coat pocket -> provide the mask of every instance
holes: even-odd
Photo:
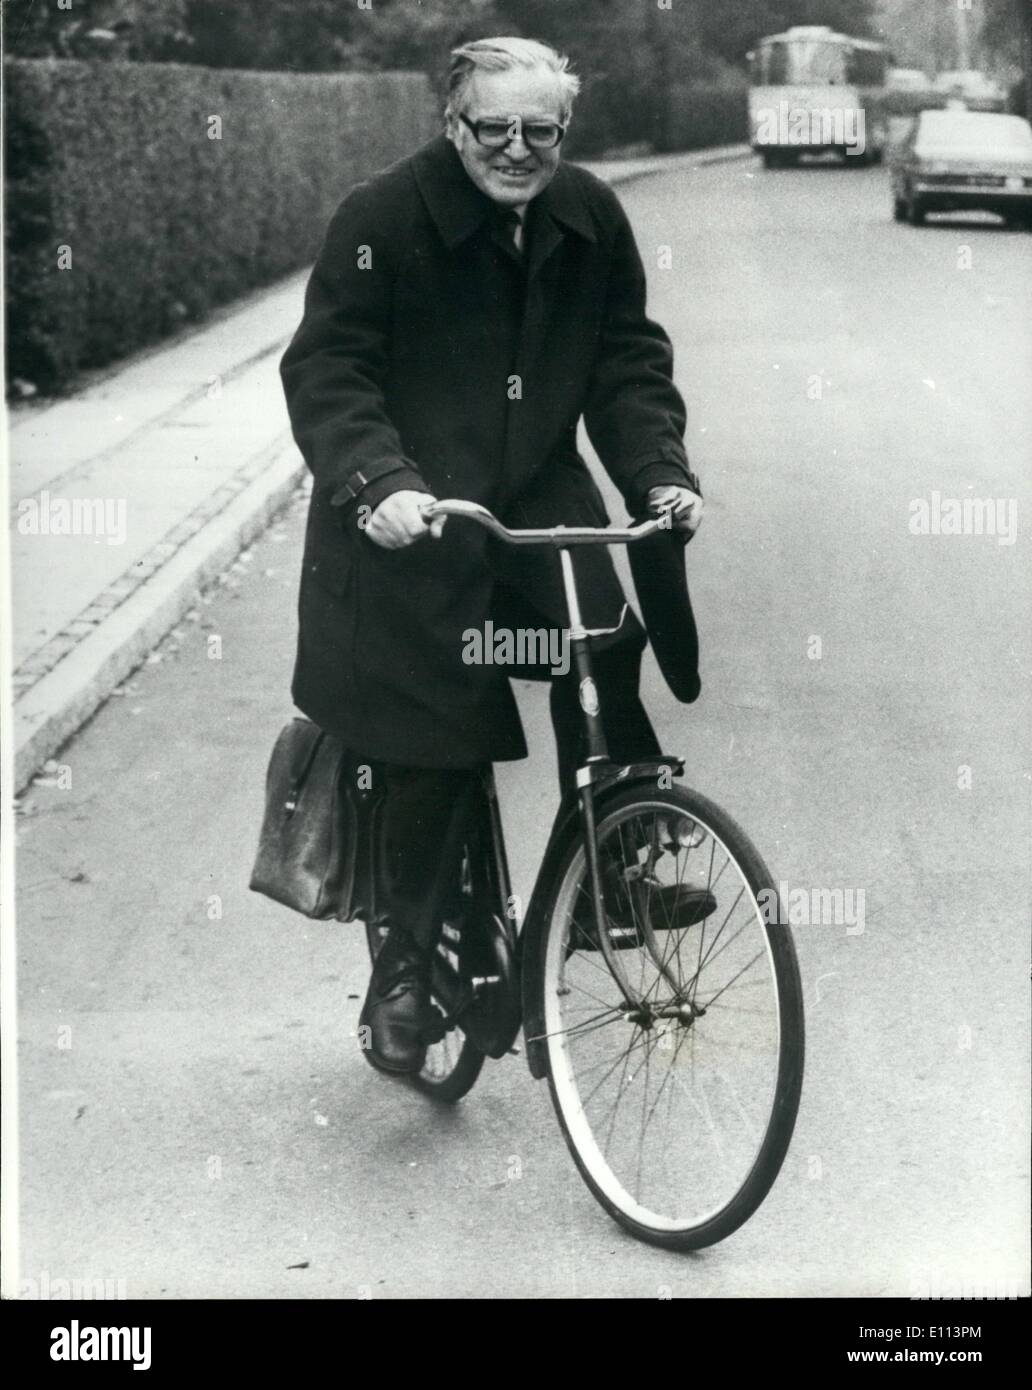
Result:
[[[321,554],[314,558],[306,558],[304,569],[306,576],[321,588],[338,597],[343,597],[351,590],[353,579],[353,561],[349,547],[338,553]]]
[[[304,561],[304,575],[321,588],[338,597],[345,595],[352,587],[356,560],[355,551],[359,538],[354,532],[356,525],[350,508],[346,514],[332,507],[322,498],[313,498],[307,531]]]

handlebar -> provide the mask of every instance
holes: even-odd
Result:
[[[426,521],[441,516],[456,516],[475,521],[504,542],[515,545],[550,544],[560,548],[576,545],[600,544],[605,545],[634,543],[671,527],[668,517],[655,518],[631,527],[616,527],[606,528],[557,526],[552,528],[511,529],[506,527],[485,507],[477,503],[461,499],[445,499],[426,504],[420,509]]]

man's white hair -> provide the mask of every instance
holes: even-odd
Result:
[[[569,117],[573,102],[580,89],[580,79],[569,70],[569,58],[537,40],[513,36],[484,38],[463,45],[453,50],[448,78],[446,116],[450,118],[462,112],[465,106],[471,81],[477,71],[500,72],[518,69],[542,69],[555,75],[560,95],[561,111],[565,119]]]

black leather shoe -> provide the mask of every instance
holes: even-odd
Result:
[[[603,899],[609,924],[608,933],[611,946],[617,950],[635,949],[645,945],[645,935],[640,925],[646,916],[653,931],[682,930],[702,922],[716,910],[717,904],[712,892],[679,884],[662,885],[647,878],[627,881],[619,871],[616,861],[605,855],[602,863]],[[592,899],[589,892],[582,891],[574,911],[566,955],[578,950],[594,951],[601,949],[598,940]]]
[[[360,1044],[368,1062],[378,1070],[397,1075],[418,1073],[424,1065],[426,1054],[425,1032],[433,1021],[429,993],[430,957],[419,948],[408,934],[395,927],[391,929],[377,957],[359,1021]]]

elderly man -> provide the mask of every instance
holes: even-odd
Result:
[[[303,568],[294,699],[309,717],[384,770],[383,891],[390,931],[374,970],[361,1020],[371,1031],[368,1060],[384,1072],[418,1072],[425,1060],[429,968],[442,903],[453,883],[478,766],[527,754],[506,670],[463,662],[470,629],[567,626],[557,555],[540,548],[503,549],[470,521],[427,521],[422,510],[436,496],[481,502],[512,526],[607,524],[600,494],[576,448],[581,417],[598,455],[635,517],[666,510],[683,541],[700,522],[702,502],[683,447],[684,405],[672,381],[670,340],[645,314],[645,277],[627,218],[609,187],[585,171],[559,162],[578,82],[562,56],[530,39],[492,38],[465,45],[453,54],[444,134],[348,194],[333,219],[307,289],[304,317],[280,367],[294,432],[314,477]],[[613,757],[629,760],[659,751],[637,691],[644,634],[603,547],[574,550],[586,626],[600,634],[597,677]],[[552,680],[551,707],[564,786],[581,755],[577,679],[569,673]],[[665,651],[674,664],[695,639],[685,596],[684,613],[666,622]]]

